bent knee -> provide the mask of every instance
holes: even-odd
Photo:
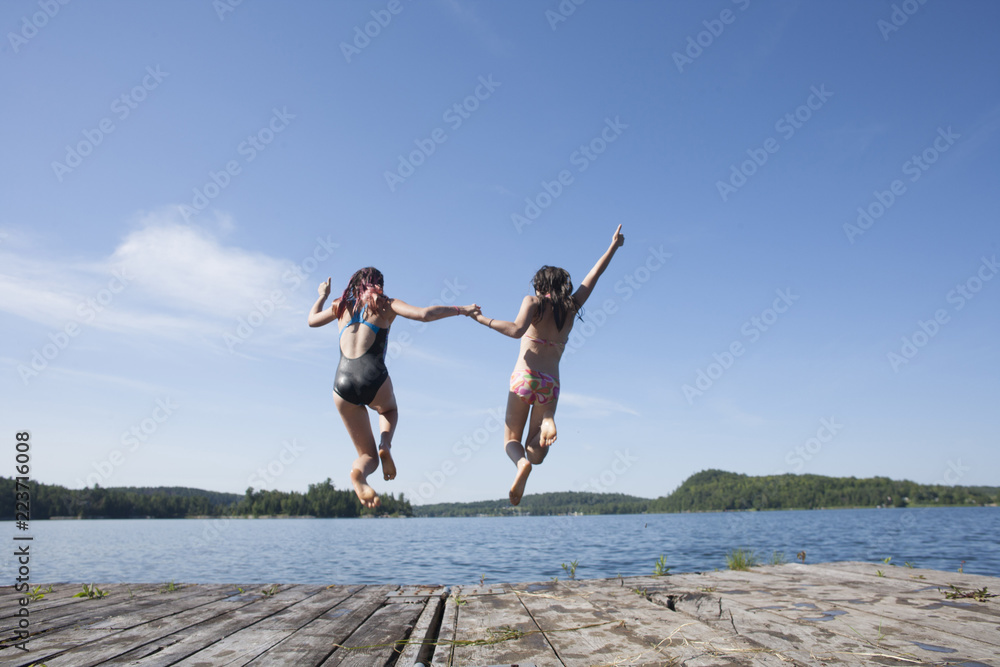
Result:
[[[526,456],[529,462],[535,465],[541,464],[546,456],[548,451],[542,450],[534,450],[530,449],[526,452]]]

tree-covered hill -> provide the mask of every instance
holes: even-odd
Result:
[[[765,476],[751,476],[711,469],[694,474],[669,495],[650,502],[649,512],[656,512],[835,508],[840,507],[987,505],[998,503],[998,487],[968,487],[918,484],[910,481],[897,481],[882,477],[860,479],[853,477],[832,477],[804,474],[789,474]]]

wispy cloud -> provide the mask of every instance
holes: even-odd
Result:
[[[636,416],[640,416],[638,412],[632,408],[617,402],[600,397],[565,392],[561,392],[559,396],[559,406],[577,408],[587,416],[596,417],[606,417],[614,413],[623,413]]]
[[[113,333],[223,346],[225,332],[234,331],[244,321],[264,315],[242,348],[277,349],[290,338],[301,338],[301,344],[309,346],[304,319],[312,295],[298,285],[302,279],[292,271],[293,261],[223,243],[211,231],[183,223],[171,209],[142,216],[137,227],[105,256],[76,262],[35,255],[22,255],[0,248],[0,311],[49,327],[61,328],[72,322]],[[221,229],[232,229],[232,222],[226,218]]]

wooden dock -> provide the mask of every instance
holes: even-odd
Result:
[[[1000,598],[948,597],[945,593],[1000,592],[1000,578],[866,563],[847,562],[809,565],[791,564],[758,567],[748,571],[721,571],[652,577],[471,586],[325,585],[97,585],[110,594],[101,599],[76,598],[80,584],[56,584],[44,598],[28,603],[30,636],[25,651],[15,648],[19,596],[10,585],[0,588],[0,664],[63,666],[118,665],[216,667],[230,665],[485,666],[489,665],[554,666],[684,665],[694,667],[732,665],[949,665],[1000,667]]]

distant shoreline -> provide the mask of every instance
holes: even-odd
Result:
[[[33,521],[148,520],[251,520],[292,519],[296,520],[313,519],[373,519],[482,518],[574,516],[644,516],[694,514],[794,512],[851,510],[903,510],[996,508],[1000,505],[992,503],[980,505],[957,504],[953,505],[909,505],[905,507],[879,506],[853,506],[806,508],[782,508],[722,510],[688,510],[676,512],[595,513],[582,512],[542,514],[512,511],[504,513],[485,513],[473,515],[450,515],[432,516],[416,513],[412,516],[399,515],[395,516],[386,515],[378,516],[367,515],[359,517],[320,517],[309,515],[240,515],[236,516],[220,515],[199,515],[180,517],[157,517],[149,516],[115,517],[91,516],[86,517],[66,516],[55,516],[44,519],[33,519]]]

